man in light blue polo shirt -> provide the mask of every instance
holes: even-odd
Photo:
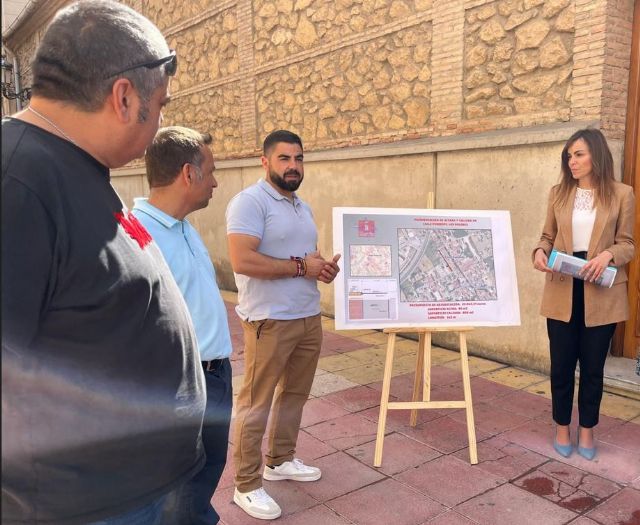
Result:
[[[207,400],[202,432],[202,438],[206,455],[206,463],[198,474],[170,496],[165,515],[165,523],[173,525],[210,525],[218,522],[220,517],[209,503],[225,467],[232,405],[231,367],[229,359],[232,349],[225,306],[217,285],[215,271],[207,250],[198,233],[185,218],[189,213],[207,206],[217,184],[213,174],[215,168],[212,154],[208,146],[212,141],[211,136],[181,127],[160,128],[145,157],[150,193],[149,199],[135,198],[134,214],[149,232],[160,248],[184,297],[194,326],[206,382]]]
[[[314,481],[321,477],[320,469],[306,465],[294,456],[302,411],[313,381],[322,341],[319,293],[316,281],[331,283],[338,272],[338,255],[331,260],[324,260],[317,251],[317,232],[311,210],[295,193],[304,178],[302,141],[296,134],[281,129],[270,134],[264,141],[262,163],[267,177],[233,197],[227,210],[227,228],[230,258],[238,289],[238,314],[242,320],[245,345],[245,367],[244,382],[237,401],[234,440],[235,485],[234,500],[248,515],[260,519],[275,519],[281,515],[281,508],[262,488],[262,478],[273,481],[281,480]],[[264,471],[260,470],[262,463],[261,445],[270,412],[271,424]]]

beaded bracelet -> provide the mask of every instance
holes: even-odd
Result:
[[[291,256],[290,259],[296,262],[296,274],[292,276],[293,278],[300,277],[306,275],[307,268],[306,266],[306,262],[303,258]]]

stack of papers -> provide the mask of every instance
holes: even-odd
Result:
[[[570,275],[581,280],[585,280],[578,272],[587,262],[586,260],[558,251],[554,249],[550,254],[547,265],[552,271]],[[612,286],[617,273],[617,268],[608,265],[598,280],[594,281],[597,285],[609,288]]]

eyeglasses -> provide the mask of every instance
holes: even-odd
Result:
[[[165,57],[148,62],[139,63],[118,71],[118,72],[110,74],[104,77],[104,79],[120,75],[126,72],[142,67],[144,67],[150,70],[163,65],[166,76],[174,76],[177,69],[177,56],[175,50],[170,50],[170,54]]]

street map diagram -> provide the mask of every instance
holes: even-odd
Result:
[[[398,234],[400,300],[405,302],[426,301],[432,302],[471,301],[496,301],[497,295],[493,255],[491,230],[407,228],[400,228]]]
[[[392,275],[391,262],[391,246],[379,245],[350,245],[350,261],[351,275],[360,277],[371,276],[383,277]]]
[[[510,214],[502,210],[461,210],[362,208],[333,208],[334,253],[344,254],[340,262],[341,270],[334,281],[335,325],[337,329],[350,329],[399,327],[500,326],[521,324]]]

